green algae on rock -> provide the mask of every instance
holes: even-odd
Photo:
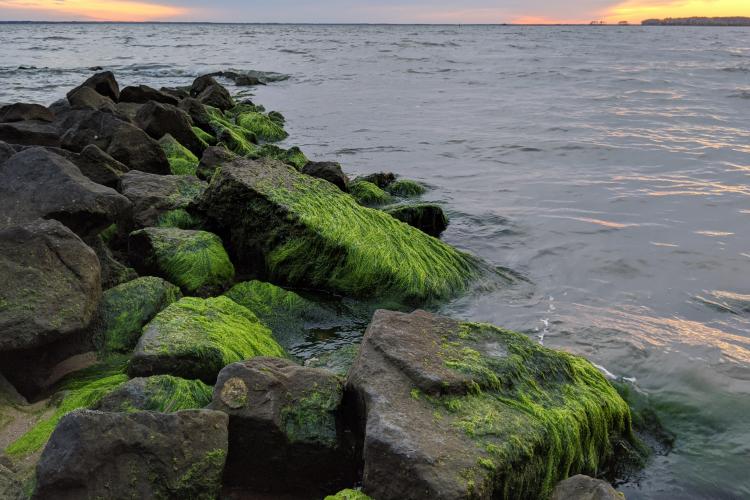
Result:
[[[209,122],[212,129],[217,140],[217,145],[222,145],[231,151],[241,156],[245,156],[254,153],[257,149],[257,136],[251,131],[243,128],[235,123],[235,117],[228,113],[226,114],[216,108],[206,107],[209,118]]]
[[[178,208],[162,213],[157,220],[157,227],[167,228],[190,229],[200,229],[202,225],[202,219],[191,214],[182,208]]]
[[[172,304],[158,314],[145,327],[128,367],[128,373],[132,376],[147,376],[159,374],[168,374],[189,379],[199,379],[212,385],[219,371],[228,364],[257,356],[285,356],[284,351],[274,339],[271,332],[251,311],[224,296],[205,299],[186,297]]]
[[[467,498],[508,498],[531,499],[547,497],[557,482],[577,473],[606,474],[625,449],[640,448],[632,430],[630,409],[596,367],[581,357],[544,348],[523,335],[489,325],[465,323],[419,311],[409,314],[378,310],[363,340],[361,352],[349,373],[347,387],[358,406],[356,412],[364,442],[364,491],[381,500],[409,497],[415,492],[438,499]]]
[[[101,333],[98,340],[101,349],[106,352],[131,352],[140,337],[143,326],[151,320],[154,316],[168,305],[180,299],[182,295],[178,287],[158,277],[141,277],[132,281],[119,285],[104,292],[100,307]]]
[[[204,149],[210,146],[216,145],[216,138],[211,134],[196,126],[193,126],[192,129],[198,139],[202,142],[205,147]]]
[[[128,381],[102,398],[92,409],[103,411],[130,412],[137,411],[154,411],[167,413],[190,409],[198,409],[203,408],[211,403],[213,388],[199,380],[189,380],[169,375],[157,375],[146,378],[140,377]]]
[[[158,142],[166,155],[170,166],[171,173],[174,175],[195,175],[199,160],[195,154],[178,142],[175,138],[166,133]]]
[[[246,156],[251,159],[264,158],[268,158],[278,160],[299,170],[307,164],[309,160],[300,149],[299,147],[295,146],[288,149],[284,149],[272,144],[263,144],[258,150]]]
[[[386,186],[385,190],[390,194],[404,198],[415,197],[424,194],[426,190],[425,186],[415,181],[406,179],[398,179]]]
[[[349,191],[359,204],[370,207],[384,205],[389,203],[393,200],[391,196],[373,183],[366,181],[355,181],[349,185]]]
[[[129,234],[128,251],[135,268],[142,274],[152,274],[162,276],[180,287],[185,292],[189,294],[209,295],[217,291],[219,292],[233,280],[234,268],[223,246],[220,238],[211,232],[171,228],[146,228]]]
[[[480,275],[480,261],[378,211],[362,207],[350,196],[328,182],[301,174],[292,168],[272,160],[236,159],[219,170],[198,203],[200,209],[231,244],[237,264],[257,268],[258,262],[265,263],[265,273],[273,280],[360,297],[371,297],[399,302],[421,302],[448,298],[466,289],[470,281]]]
[[[329,495],[324,498],[324,500],[371,500],[373,499],[359,490],[349,489],[345,489],[333,495]]]
[[[283,121],[280,122],[272,117],[258,112],[245,112],[237,115],[236,122],[239,126],[254,133],[257,138],[269,142],[278,142],[288,137],[288,133],[283,129]]]

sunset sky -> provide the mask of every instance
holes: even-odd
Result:
[[[533,23],[588,22],[592,20],[604,20],[608,22],[629,21],[635,23],[647,18],[699,16],[750,16],[750,0],[467,0],[459,2],[452,0],[277,0],[270,1],[242,0],[0,0],[0,20],[61,20],[168,21],[299,22],[476,23]]]

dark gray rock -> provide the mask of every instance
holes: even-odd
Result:
[[[196,171],[196,175],[201,179],[210,180],[217,168],[221,167],[224,164],[228,163],[237,158],[237,155],[223,147],[219,146],[210,146],[203,153]]]
[[[214,391],[214,398],[210,408],[229,414],[230,443],[225,478],[226,484],[231,487],[241,487],[247,491],[270,494],[303,494],[308,498],[318,497],[356,483],[356,463],[351,435],[345,431],[340,408],[343,393],[341,379],[325,370],[300,366],[288,360],[277,358],[255,358],[227,366],[220,372]]]
[[[211,106],[223,110],[231,109],[235,104],[228,90],[218,83],[210,76],[206,75],[196,79],[191,86],[190,93],[191,97],[195,97],[202,104]]]
[[[217,81],[210,75],[204,75],[195,79],[190,87],[189,92],[190,96],[196,97],[203,92],[208,88],[212,86],[219,85]]]
[[[117,109],[113,100],[100,94],[90,87],[80,87],[68,93],[67,98],[72,109],[91,109],[115,114]]]
[[[16,149],[12,146],[0,140],[0,166],[7,160],[11,157],[17,153]]]
[[[178,107],[189,115],[194,125],[212,134],[214,133],[210,123],[211,120],[205,107],[201,102],[194,98],[190,97],[186,97],[180,101]]]
[[[121,118],[131,123],[134,123],[138,112],[143,105],[144,104],[129,102],[118,102],[116,106],[117,115]]]
[[[105,71],[96,74],[89,78],[82,84],[69,92],[68,96],[82,87],[87,87],[108,98],[115,102],[119,101],[119,86],[115,78],[113,73],[109,71]]]
[[[169,95],[179,100],[185,99],[190,96],[189,91],[190,87],[161,87],[160,91]]]
[[[336,162],[314,162],[310,161],[301,170],[302,173],[315,177],[323,179],[335,185],[344,192],[348,192],[349,179],[343,172],[340,164]]]
[[[3,285],[0,289],[0,351],[34,348],[65,338],[87,328],[94,317],[101,296],[100,265],[95,253],[77,236],[59,222],[37,220],[29,223],[0,230],[0,274],[3,278]]]
[[[13,122],[31,120],[50,122],[54,121],[54,114],[47,108],[38,104],[22,103],[16,103],[0,107],[0,122]]]
[[[95,252],[99,261],[101,269],[101,279],[102,289],[105,290],[130,281],[135,279],[139,276],[135,270],[125,265],[116,258],[112,252],[99,235],[86,241],[87,245]]]
[[[60,131],[55,125],[45,121],[35,120],[28,120],[10,123],[0,123],[0,140],[10,144],[25,145],[33,145],[57,147],[61,146]]]
[[[11,470],[1,465],[0,466],[0,498],[4,500],[24,500],[26,496],[24,495],[21,482]]]
[[[624,500],[625,496],[621,493],[617,492],[610,484],[602,480],[596,479],[583,475],[577,475],[558,483],[553,492],[550,500]]]
[[[93,144],[89,144],[79,153],[75,153],[71,151],[59,148],[46,148],[50,151],[63,157],[78,167],[82,174],[94,182],[115,189],[119,189],[120,181],[120,177],[129,170],[128,167],[113,158]]]
[[[84,176],[76,166],[64,158],[43,148],[29,148],[13,156],[0,167],[0,227],[6,227],[40,218],[58,220],[82,237],[94,236],[114,222],[128,213],[131,204],[129,200],[112,189],[96,183]]]
[[[131,221],[129,228],[137,229],[159,225],[163,216],[172,210],[185,209],[205,191],[207,184],[193,176],[161,175],[150,174],[134,170],[124,174],[121,180],[122,192],[133,204]]]
[[[173,136],[177,141],[199,157],[203,152],[203,144],[193,131],[190,116],[182,110],[172,105],[151,101],[140,108],[135,118],[135,124],[155,139],[160,139],[167,134]]]
[[[357,177],[356,181],[361,181],[359,180],[370,182],[382,189],[385,188],[396,180],[396,176],[390,172],[379,172],[360,177]]]
[[[227,415],[220,412],[204,410],[191,410],[174,413],[139,412],[135,413],[111,413],[86,410],[69,413],[60,421],[43,452],[36,471],[36,489],[32,498],[37,500],[121,499],[130,498],[211,499],[218,498],[221,487],[221,478],[227,451]]]
[[[441,207],[435,204],[423,203],[397,206],[392,208],[385,209],[385,211],[393,217],[414,227],[432,236],[437,237],[447,228],[449,222]]]
[[[137,86],[129,86],[122,89],[120,93],[119,101],[123,102],[140,103],[144,104],[150,101],[174,105],[178,105],[178,99],[168,94],[161,91],[145,85],[139,85]]]

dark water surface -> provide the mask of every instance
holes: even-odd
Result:
[[[311,158],[339,160],[351,174],[388,169],[434,186],[425,199],[443,202],[453,222],[443,238],[494,263],[521,272],[531,283],[500,291],[467,296],[444,307],[445,313],[522,330],[551,346],[583,354],[614,376],[628,378],[657,401],[663,419],[678,436],[673,453],[655,459],[639,482],[621,486],[628,498],[750,498],[750,29],[691,28],[165,25],[0,25],[0,102],[23,100],[50,104],[89,74],[88,67],[101,66],[115,71],[121,84],[184,85],[200,73],[231,68],[276,71],[292,75],[290,80],[254,90],[257,102],[282,112],[288,119],[289,144],[299,144]]]

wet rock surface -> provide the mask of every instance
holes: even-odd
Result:
[[[203,193],[207,184],[192,176],[157,175],[138,171],[130,171],[122,176],[121,185],[121,193],[133,203],[131,223],[130,227],[137,229],[162,225],[170,211],[184,210]]]

